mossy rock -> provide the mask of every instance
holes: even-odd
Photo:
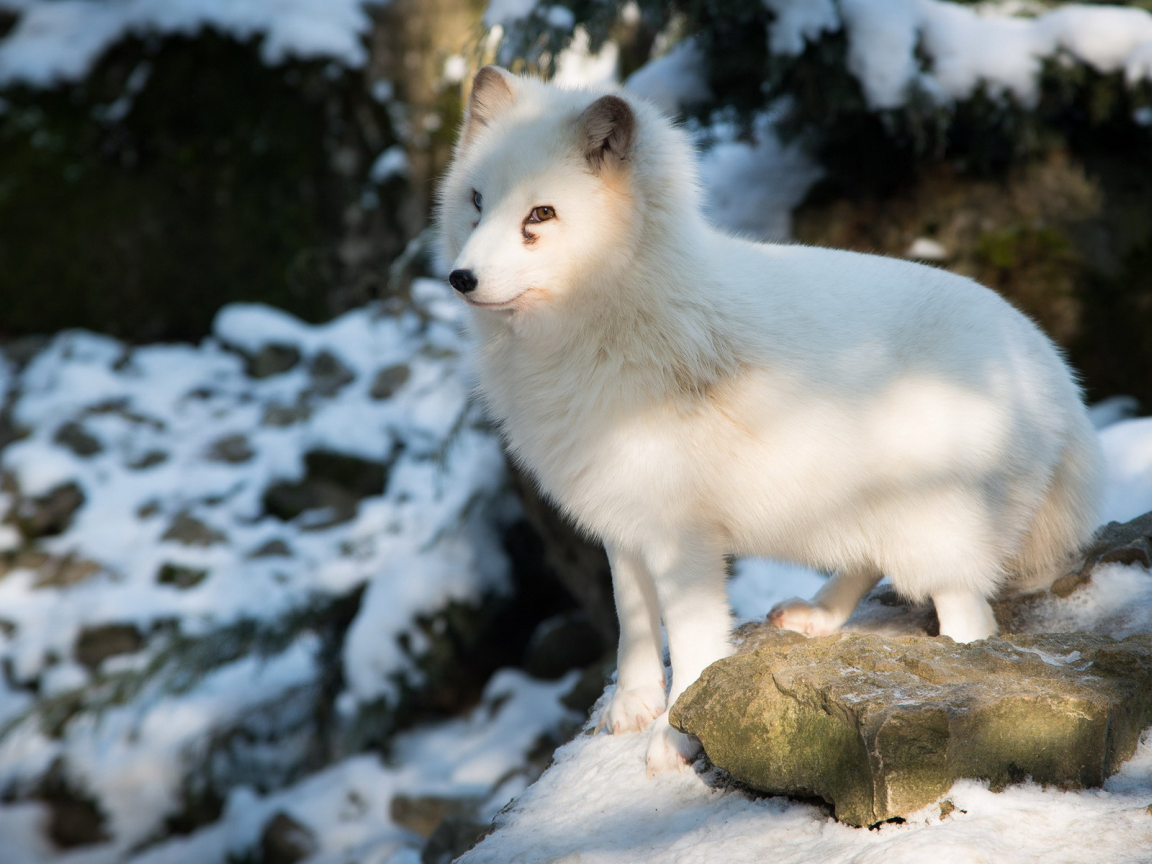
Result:
[[[995,791],[1028,778],[1063,788],[1097,787],[1135,751],[1141,731],[1152,722],[1152,633],[1119,641],[1097,634],[1016,635],[964,645],[942,638],[844,634],[812,639],[765,625],[752,631],[736,655],[711,665],[671,709],[672,725],[699,738],[712,762],[751,787],[769,793],[824,798],[840,820],[860,827],[907,815],[935,801],[959,778],[987,780]]]

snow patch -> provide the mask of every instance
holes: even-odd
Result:
[[[368,59],[363,40],[372,25],[364,6],[380,0],[121,0],[117,2],[94,2],[90,0],[25,0],[17,7],[20,13],[16,26],[0,43],[0,85],[17,82],[42,87],[83,79],[97,59],[111,46],[127,36],[154,33],[191,34],[210,26],[242,40],[262,36],[261,53],[266,63],[275,64],[294,56],[303,59],[330,58],[350,67],[359,67]]]

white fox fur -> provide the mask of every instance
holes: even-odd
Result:
[[[1102,458],[1077,385],[1059,352],[1034,324],[989,289],[945,271],[895,259],[801,246],[754,243],[716,231],[704,220],[690,141],[652,106],[624,92],[564,90],[487,66],[477,76],[460,143],[441,189],[440,224],[446,258],[475,279],[468,291],[481,393],[515,457],[570,517],[606,544],[621,626],[617,689],[600,722],[614,732],[640,729],[657,720],[648,753],[649,771],[682,765],[694,743],[668,726],[666,708],[712,662],[730,653],[730,615],[724,590],[725,554],[798,561],[835,574],[813,602],[789,601],[771,612],[775,624],[815,635],[835,632],[883,573],[906,597],[934,600],[942,634],[963,642],[991,636],[997,629],[988,600],[1001,591],[1040,588],[1057,578],[1096,526]],[[666,695],[661,622],[667,633],[673,680]]]

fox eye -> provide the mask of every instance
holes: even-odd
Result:
[[[531,223],[537,223],[553,219],[556,215],[554,208],[549,206],[539,206],[532,210],[527,221]]]
[[[481,193],[473,189],[472,202],[478,212],[482,211],[482,207],[483,199]]]

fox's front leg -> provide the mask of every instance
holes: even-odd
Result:
[[[668,640],[672,672],[672,679],[668,700],[669,706],[714,662],[732,654],[731,617],[725,590],[725,570],[722,550],[703,538],[679,538],[675,544],[649,556],[648,562],[657,591]],[[699,741],[671,728],[667,710],[655,719],[647,755],[648,776],[668,770],[682,770],[699,751]]]
[[[607,550],[611,566],[614,594],[620,627],[616,689],[610,702],[599,718],[597,728],[616,733],[643,730],[666,709],[666,692],[658,599],[651,575],[640,556],[609,545]]]

